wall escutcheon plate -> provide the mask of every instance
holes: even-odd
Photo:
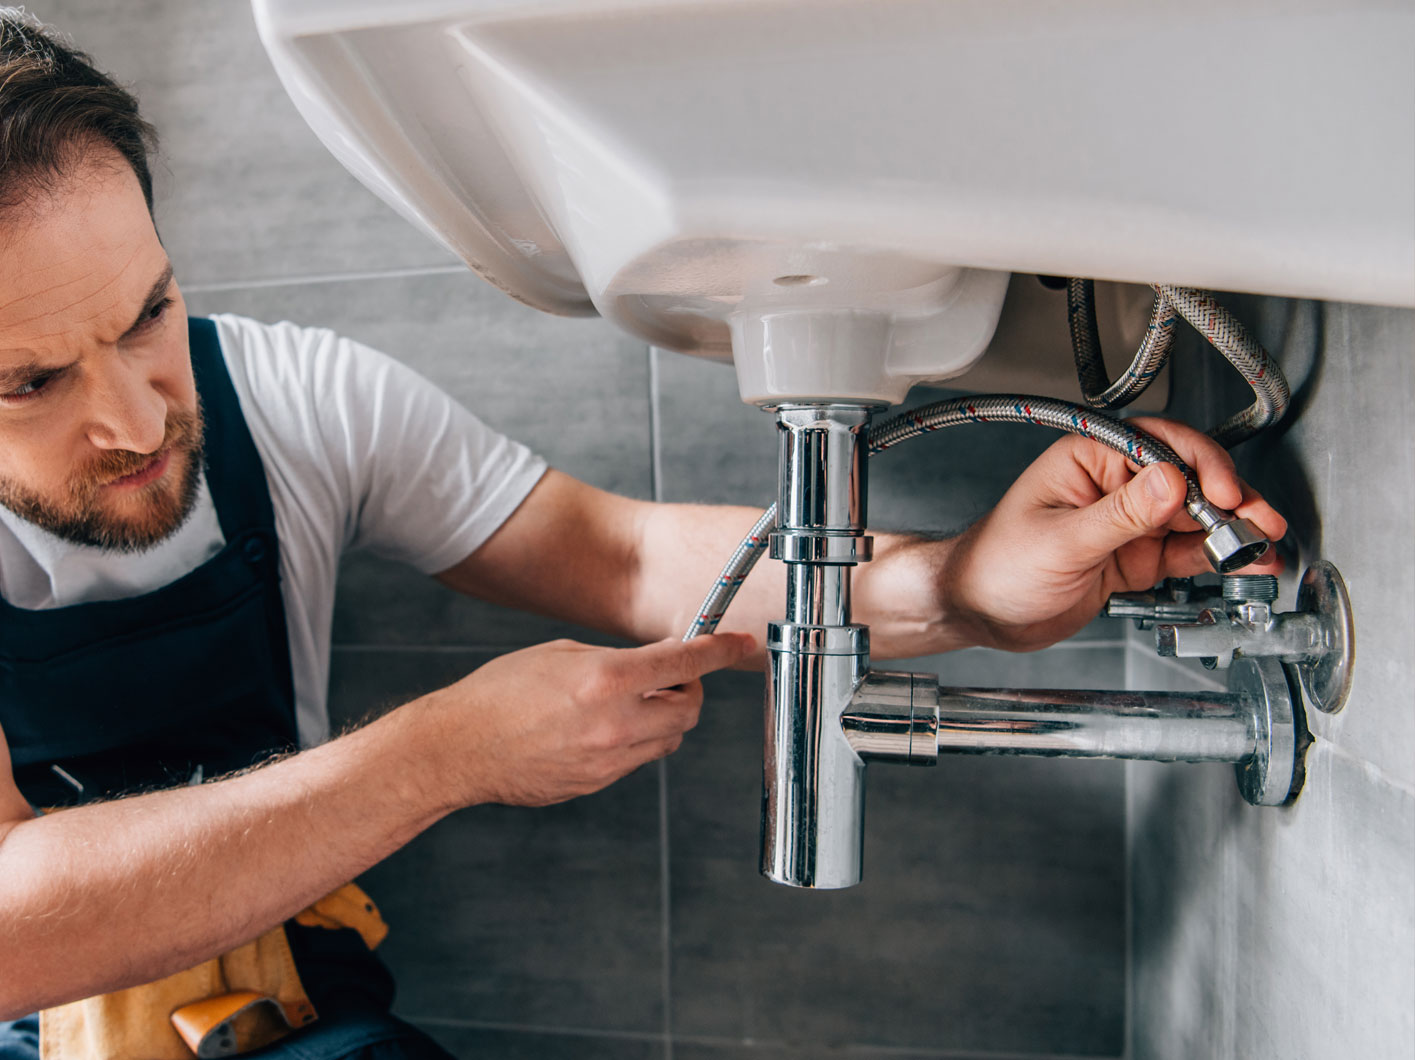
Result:
[[[1298,662],[1295,666],[1305,698],[1315,708],[1326,713],[1336,713],[1344,707],[1351,689],[1354,655],[1354,621],[1349,597],[1343,580],[1333,564],[1321,559],[1309,567],[1302,578],[1297,600],[1297,611],[1314,613],[1322,619],[1325,654]]]
[[[1297,795],[1303,775],[1298,760],[1305,731],[1284,666],[1277,658],[1239,658],[1229,670],[1229,690],[1243,697],[1254,707],[1258,726],[1257,745],[1251,757],[1235,765],[1237,782],[1244,799],[1253,806],[1280,806]]]

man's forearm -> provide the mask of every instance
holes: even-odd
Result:
[[[727,559],[762,512],[745,507],[655,503],[613,495],[551,470],[501,528],[478,551],[438,576],[448,586],[496,603],[535,611],[643,642],[682,636]],[[963,612],[937,593],[948,581],[948,565],[955,543],[876,533],[874,560],[854,568],[855,620],[872,625],[873,654],[882,659],[949,650],[976,642],[972,626]],[[780,619],[785,612],[786,572],[782,563],[763,558],[738,592],[720,628],[725,632],[746,632],[760,640],[768,621]],[[761,652],[743,665],[760,669]]]
[[[398,848],[453,808],[437,791],[433,708],[426,697],[336,741],[245,774],[214,782],[72,809],[9,825],[0,836],[0,1020],[41,1007],[160,978],[239,945],[289,917]]]
[[[960,609],[951,608],[945,591],[949,583],[948,563],[955,542],[876,532],[872,561],[854,567],[852,596],[854,621],[871,626],[872,655],[882,659],[932,654],[977,644],[978,638],[970,617]],[[644,640],[683,633],[696,614],[696,610],[726,561],[760,512],[741,507],[660,504],[645,507],[641,527],[640,563],[636,579],[634,628]],[[781,620],[786,608],[786,565],[763,556],[740,589],[719,628],[725,631],[751,633],[760,638],[768,621]],[[760,665],[760,654],[747,665]]]

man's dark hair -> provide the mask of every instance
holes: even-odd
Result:
[[[89,56],[67,45],[21,9],[0,6],[0,209],[17,206],[36,191],[50,189],[82,152],[97,143],[109,145],[126,160],[138,178],[150,213],[154,205],[148,154],[156,147],[156,131],[140,116],[137,99],[108,76],[95,68]]]

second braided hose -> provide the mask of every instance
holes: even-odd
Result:
[[[1254,403],[1207,432],[1221,445],[1229,449],[1283,418],[1290,400],[1289,386],[1278,365],[1233,315],[1204,290],[1155,283],[1156,301],[1141,346],[1120,378],[1112,384],[1103,359],[1095,309],[1093,280],[1073,278],[1067,284],[1067,312],[1072,348],[1084,401],[1093,408],[1110,409],[1123,407],[1140,396],[1166,364],[1176,322],[1181,316],[1233,365],[1253,391]]]
[[[1231,448],[1281,419],[1290,403],[1290,389],[1283,373],[1263,347],[1247,331],[1238,320],[1205,291],[1170,285],[1158,285],[1156,289],[1160,298],[1166,300],[1229,361],[1253,390],[1254,404],[1206,432],[1224,448]]]

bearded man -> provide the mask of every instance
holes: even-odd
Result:
[[[704,672],[761,658],[753,638],[783,597],[783,573],[763,570],[744,587],[726,632],[681,644],[674,638],[752,513],[641,502],[609,495],[552,470],[395,361],[327,332],[225,316],[191,321],[151,217],[150,131],[129,94],[15,10],[0,13],[0,699],[0,1020],[0,1059],[131,1060],[262,1051],[264,1057],[446,1057],[432,1041],[390,1015],[392,980],[371,950],[385,931],[371,902],[347,882],[456,808],[490,802],[540,806],[591,792],[676,748],[698,717]],[[1099,445],[1068,437],[1041,456],[988,517],[953,541],[884,536],[856,582],[855,603],[879,657],[922,655],[976,644],[1032,650],[1076,632],[1111,594],[1206,569],[1175,467],[1135,470]],[[630,650],[557,642],[507,654],[456,682],[331,741],[325,705],[335,575],[341,552],[359,545],[402,559],[466,594],[562,617],[647,644]],[[1196,468],[1207,495],[1279,538],[1284,520],[1240,483],[1226,454],[1195,430],[1156,421],[1148,425]]]

